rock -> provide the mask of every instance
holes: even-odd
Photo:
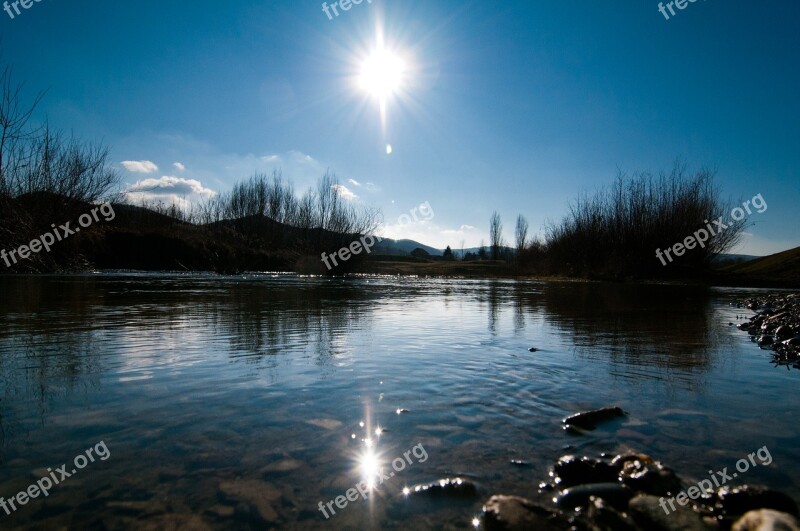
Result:
[[[760,336],[757,342],[759,346],[768,346],[773,344],[774,342],[773,337],[769,335],[763,335],[761,336]]]
[[[779,327],[775,330],[775,336],[778,341],[783,341],[790,338],[794,336],[795,334],[794,330],[789,326],[784,325]]]
[[[660,497],[648,495],[638,495],[629,502],[629,511],[634,520],[645,529],[655,531],[706,531],[708,528],[699,514],[688,506],[682,506],[673,500],[675,511],[672,510],[666,499],[664,499],[664,504],[662,508]]]
[[[529,530],[546,531],[560,531],[570,529],[570,524],[564,517],[527,499],[518,496],[494,495],[483,506],[482,520],[483,528],[488,531],[525,531]]]
[[[595,429],[597,424],[625,416],[624,411],[618,407],[610,407],[579,413],[565,418],[561,421],[566,425],[591,430]]]
[[[770,316],[765,320],[768,322],[775,322],[782,318],[787,317],[789,316],[788,312],[784,311],[778,311],[780,312],[774,314]]]
[[[681,491],[681,481],[673,471],[662,464],[646,456],[646,460],[639,459],[625,460],[619,474],[619,480],[633,490],[659,496],[673,495]]]
[[[605,462],[587,457],[578,458],[570,455],[561,457],[555,465],[550,475],[554,478],[554,483],[561,488],[565,488],[583,484],[596,483],[608,483],[617,481],[618,472],[617,468]]]
[[[800,531],[800,524],[795,517],[789,514],[768,509],[763,509],[748,512],[743,516],[732,526],[731,531]]]
[[[606,504],[604,500],[592,497],[586,515],[587,522],[586,527],[591,531],[639,531],[641,528],[637,526],[631,517],[624,512],[620,513],[612,507]]]
[[[626,463],[630,461],[635,461],[637,460],[643,463],[648,464],[655,463],[655,460],[647,454],[632,452],[618,455],[611,460],[611,465],[617,468],[618,471],[621,471]]]
[[[800,336],[795,336],[795,337],[782,341],[781,344],[787,347],[799,347],[800,345]]]
[[[590,503],[590,497],[601,498],[610,505],[619,510],[625,510],[629,500],[633,497],[634,492],[629,489],[625,486],[619,483],[593,483],[595,484],[580,485],[563,490],[556,498],[556,502],[558,506],[564,509],[587,508]]]
[[[457,477],[455,478],[446,478],[433,483],[415,486],[408,491],[410,495],[439,497],[437,496],[460,498],[471,498],[478,494],[477,488],[474,483]]]
[[[738,516],[759,509],[772,509],[798,516],[798,507],[792,499],[783,493],[763,487],[744,485],[739,487],[723,487],[718,490],[717,494],[719,501],[718,505],[726,516]]]
[[[278,520],[279,516],[275,507],[282,497],[281,493],[269,483],[256,480],[238,479],[231,481],[225,481],[219,484],[218,492],[223,499],[237,503],[239,511],[261,520],[265,523],[273,523]]]
[[[539,349],[535,347],[532,347],[527,350],[530,352],[537,352]]]

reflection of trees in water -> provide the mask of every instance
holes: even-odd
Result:
[[[512,323],[515,333],[522,331],[535,314],[548,325],[568,337],[575,346],[577,355],[585,360],[600,359],[630,365],[649,365],[673,368],[708,370],[712,363],[711,354],[727,336],[714,333],[718,323],[711,323],[713,294],[708,289],[696,286],[552,282],[543,283],[527,282],[489,281],[479,288],[479,300],[486,303],[489,333],[496,334],[502,311],[513,311]]]
[[[498,329],[498,322],[502,312],[512,304],[514,312],[513,318],[514,330],[517,334],[524,330],[526,319],[527,303],[534,299],[529,299],[532,283],[520,283],[504,280],[489,280],[484,283],[473,285],[463,292],[463,296],[467,297],[471,295],[470,291],[476,292],[479,300],[487,304],[488,328],[492,336],[497,335]]]
[[[600,359],[628,365],[648,365],[673,368],[708,370],[712,363],[711,354],[722,339],[712,332],[716,327],[709,321],[712,317],[712,295],[708,289],[694,286],[587,283],[548,283],[543,285],[541,293],[524,297],[528,309],[541,313],[548,324],[570,337],[574,343],[577,356],[587,360]]]
[[[25,431],[25,422],[33,412],[28,407],[35,404],[41,420],[52,408],[54,403],[82,390],[88,394],[89,388],[99,388],[98,376],[104,369],[104,358],[94,356],[92,347],[97,331],[93,329],[93,309],[102,300],[92,286],[92,279],[59,281],[51,277],[0,277],[0,290],[4,295],[4,302],[0,310],[0,320],[6,325],[0,329],[0,446],[5,450],[8,439]]]
[[[346,346],[342,342],[352,326],[360,321],[371,308],[367,303],[375,297],[367,290],[353,287],[345,283],[331,285],[311,283],[272,285],[268,282],[233,284],[224,295],[205,297],[197,302],[201,319],[208,319],[215,329],[228,338],[232,357],[241,358],[250,363],[260,363],[275,355],[302,348],[312,348],[319,363],[324,364]]]
[[[180,341],[184,333],[199,334],[200,338],[227,341],[231,357],[237,360],[277,370],[277,354],[306,350],[321,365],[328,365],[339,355],[350,351],[346,339],[352,326],[357,326],[372,310],[375,293],[345,281],[256,280],[186,277],[132,278],[119,276],[77,277],[0,277],[0,289],[5,294],[0,316],[5,325],[0,331],[0,443],[25,430],[25,421],[34,414],[30,407],[37,403],[42,422],[56,401],[72,398],[83,388],[86,394],[100,387],[98,375],[125,361],[117,349],[133,341],[149,340],[148,348],[166,338]]]

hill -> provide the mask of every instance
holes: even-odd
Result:
[[[729,274],[734,278],[753,280],[760,282],[773,283],[777,282],[783,284],[800,285],[800,247],[775,254],[722,268],[723,273]]]
[[[415,248],[421,248],[433,256],[442,256],[443,251],[409,239],[396,240],[387,238],[373,246],[373,254],[379,255],[402,256],[408,256]]]

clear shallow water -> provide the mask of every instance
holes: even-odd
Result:
[[[112,456],[88,466],[10,516],[0,510],[1,528],[159,529],[179,522],[192,528],[265,529],[264,516],[274,518],[274,528],[306,529],[333,528],[466,529],[488,495],[501,492],[532,497],[554,461],[564,453],[594,454],[634,449],[663,460],[684,478],[698,480],[767,445],[774,464],[752,468],[735,481],[767,484],[800,499],[800,451],[796,391],[800,372],[769,364],[770,356],[729,323],[751,312],[730,306],[751,291],[691,287],[425,279],[367,278],[340,280],[264,275],[241,277],[105,274],[101,275],[0,278],[0,422],[0,495],[8,499],[35,481],[47,467],[55,468],[103,440]],[[359,463],[367,427],[388,474],[391,461],[421,443],[429,458],[409,465],[373,492],[369,501],[355,501],[326,521],[317,506],[343,494],[364,476]],[[458,474],[475,480],[482,494],[475,501],[427,503],[402,496],[401,488]],[[630,417],[580,437],[562,431],[560,419],[572,412],[611,405],[623,406]],[[512,467],[510,459],[528,460],[530,467]],[[373,432],[378,425],[387,429],[379,438]]]

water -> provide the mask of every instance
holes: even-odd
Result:
[[[2,328],[0,332],[0,496],[8,499],[65,463],[75,470],[73,458],[103,441],[111,455],[93,462],[8,516],[0,509],[1,528],[158,529],[179,524],[198,529],[322,529],[467,529],[489,494],[504,493],[534,497],[551,464],[563,453],[594,454],[635,449],[660,459],[695,482],[766,445],[774,463],[752,467],[733,483],[763,483],[800,499],[800,451],[795,393],[800,372],[769,364],[769,354],[756,348],[746,334],[728,325],[751,313],[730,304],[753,293],[747,290],[690,287],[375,277],[341,280],[265,274],[248,276],[99,274],[89,276],[0,277]],[[428,502],[403,495],[402,488],[456,475],[474,480],[481,491],[476,500]],[[406,453],[404,468],[371,492],[325,519],[317,506],[344,494],[365,476],[364,463],[392,470],[390,462]],[[630,416],[581,437],[562,431],[560,419],[576,411],[619,404]],[[526,460],[530,467],[511,466],[510,459]]]

